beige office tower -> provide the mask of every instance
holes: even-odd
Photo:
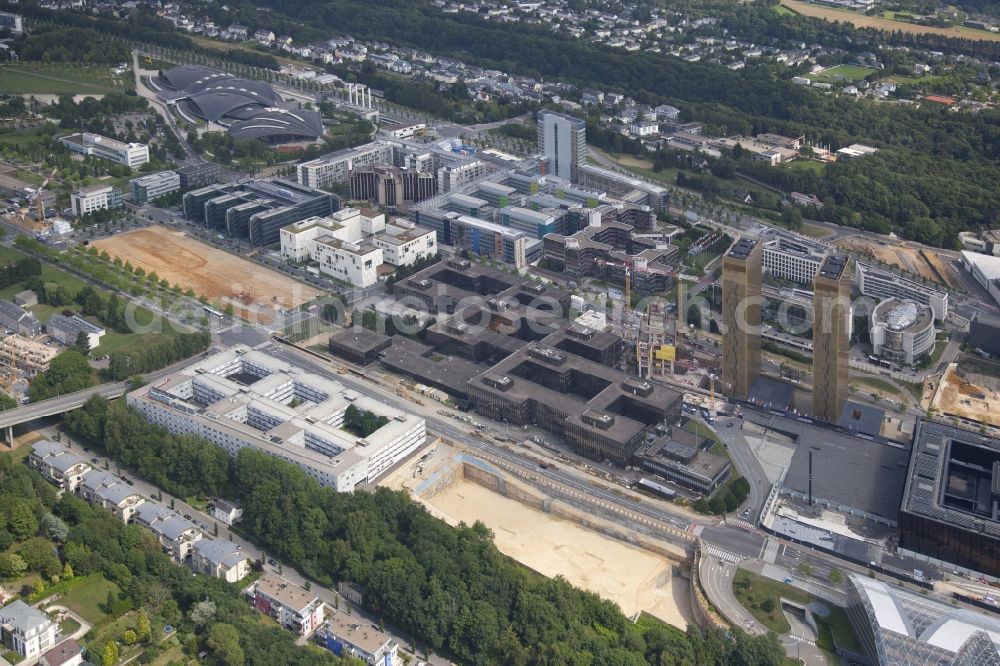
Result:
[[[734,243],[723,258],[722,285],[722,319],[723,323],[722,348],[722,391],[742,399],[747,398],[754,383],[760,373],[761,361],[761,315],[762,243],[759,239],[741,238]]]
[[[850,300],[853,262],[847,255],[825,257],[814,279],[813,364],[813,415],[830,423],[836,423],[848,394],[850,337],[852,310]]]

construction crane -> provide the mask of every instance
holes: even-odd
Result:
[[[44,205],[42,197],[42,193],[45,187],[47,186],[57,173],[57,169],[53,168],[52,172],[43,181],[36,191],[35,191],[33,204],[35,207],[37,214],[37,221],[41,223],[45,221]]]

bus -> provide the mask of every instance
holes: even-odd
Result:
[[[206,305],[207,306],[203,306],[203,310],[210,315],[220,318],[224,318],[225,315],[221,312],[213,308]]]

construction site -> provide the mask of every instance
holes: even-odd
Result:
[[[320,290],[256,263],[202,243],[180,231],[161,226],[156,226],[135,230],[94,241],[93,246],[145,270],[147,274],[155,272],[159,277],[223,306],[229,305],[246,318],[266,323],[272,320],[278,310],[297,307],[322,295]]]
[[[634,519],[635,530],[621,525],[630,521],[615,521],[587,509],[593,499],[579,494],[576,501],[565,489],[534,482],[527,468],[498,464],[438,440],[383,479],[379,485],[408,492],[436,516],[453,525],[480,521],[492,530],[498,550],[546,577],[562,576],[571,583],[618,604],[626,615],[633,616],[643,611],[683,630],[693,620],[687,569],[694,536],[674,529],[671,535],[643,525],[649,520]]]
[[[952,416],[1000,427],[1000,379],[993,377],[960,371],[956,364],[952,362],[935,387],[931,387],[934,393],[927,408],[947,416]]]
[[[896,244],[885,241],[872,242],[867,239],[856,237],[849,237],[836,241],[837,246],[870,258],[876,261],[899,269],[936,284],[959,289],[961,284],[951,268],[934,253],[900,244]]]
[[[2,217],[3,221],[33,236],[46,236],[50,234],[63,234],[71,230],[71,225],[60,217],[53,217],[45,210],[54,206],[56,202],[56,196],[46,189],[56,175],[57,170],[53,169],[37,188],[31,186],[14,175],[17,171],[0,172],[0,191],[7,196],[16,197],[11,201],[23,199],[27,204],[19,207],[8,207]]]

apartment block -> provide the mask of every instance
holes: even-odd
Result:
[[[48,334],[62,344],[68,346],[74,345],[81,332],[87,336],[90,349],[96,349],[100,344],[100,340],[106,332],[105,329],[89,321],[78,315],[67,316],[56,314],[52,314],[46,324],[45,329]]]
[[[347,184],[351,170],[359,170],[370,167],[393,164],[393,149],[384,141],[376,141],[364,145],[335,152],[300,164],[297,168],[297,179],[300,184],[313,188],[322,189],[328,188],[334,184]]]
[[[192,567],[195,572],[225,580],[230,583],[237,583],[248,575],[252,570],[252,560],[242,552],[241,547],[231,541],[219,539],[203,538],[194,542],[191,552],[191,558]]]
[[[44,477],[63,491],[74,492],[81,483],[85,474],[91,470],[91,465],[87,461],[71,452],[63,446],[49,440],[42,440],[32,445],[32,451],[28,459],[29,465],[40,472]]]
[[[342,657],[353,657],[370,666],[394,666],[397,662],[398,646],[391,638],[368,623],[340,611],[336,611],[325,623],[316,638],[319,643],[335,654]]]
[[[128,523],[145,500],[138,491],[124,481],[108,472],[99,470],[91,470],[85,474],[77,489],[77,493],[84,499],[105,509],[124,522]]]
[[[302,636],[308,636],[322,625],[324,618],[325,604],[315,595],[272,574],[266,574],[243,591],[250,603],[258,610],[278,622],[281,626]]]
[[[0,637],[2,644],[25,660],[34,661],[43,653],[54,647],[58,633],[58,625],[42,612],[19,599],[0,609]]]
[[[195,524],[165,506],[153,503],[144,503],[137,508],[133,518],[133,522],[151,530],[156,537],[164,551],[178,562],[183,563],[190,557],[194,544],[202,538],[203,534]]]

